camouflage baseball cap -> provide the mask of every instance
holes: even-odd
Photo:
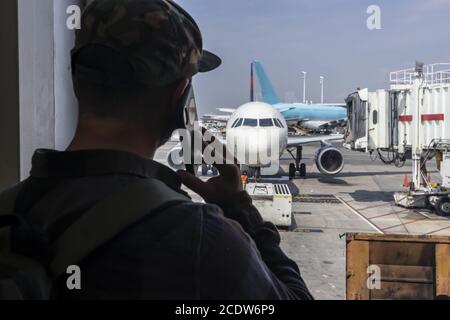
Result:
[[[182,8],[171,0],[95,0],[83,11],[81,29],[76,32],[75,48],[71,51],[73,76],[82,78],[97,84],[112,86],[124,86],[124,78],[129,85],[142,85],[152,88],[163,86],[185,78],[189,78],[199,72],[206,72],[217,68],[221,63],[220,58],[213,54],[203,49],[202,35],[194,19]],[[95,63],[88,66],[78,62],[78,56],[85,48],[89,48],[89,55],[98,55],[97,59],[100,63],[105,52],[111,51],[125,59],[131,68],[133,74],[131,82],[129,77],[121,77],[120,72],[98,68]]]

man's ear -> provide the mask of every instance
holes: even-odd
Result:
[[[181,98],[183,95],[190,82],[189,79],[185,79],[181,81],[180,81],[175,90],[174,98],[177,100]]]
[[[188,86],[190,81],[189,79],[184,79],[179,82],[176,86],[172,96],[171,106],[171,110],[175,115],[178,111],[179,105],[180,100]]]

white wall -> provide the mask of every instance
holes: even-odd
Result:
[[[66,28],[66,21],[67,17],[66,10],[70,5],[77,4],[77,0],[54,0],[54,35],[55,45],[54,43],[55,67],[54,72],[56,81],[55,82],[55,148],[58,150],[64,150],[72,138],[75,131],[77,116],[77,102],[73,92],[70,68],[70,52],[74,45],[75,32]]]
[[[75,129],[77,109],[76,102],[72,89],[70,70],[70,51],[74,43],[74,31],[68,30],[66,26],[67,15],[66,10],[69,5],[78,4],[78,0],[18,0],[19,15],[19,52],[20,96],[20,171],[21,179],[28,177],[31,166],[31,156],[37,148],[46,148],[64,150],[70,141]]]
[[[18,0],[19,53],[20,122],[20,170],[22,180],[28,176],[30,168],[30,160],[35,149],[40,148],[55,148],[55,142],[54,77],[54,54],[53,49],[54,45],[53,32],[53,0]]]

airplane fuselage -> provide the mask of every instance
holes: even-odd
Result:
[[[240,162],[256,168],[268,166],[272,163],[267,162],[267,157],[278,160],[286,149],[288,138],[288,131],[287,124],[283,116],[274,108],[269,104],[258,102],[253,102],[242,105],[235,111],[228,122],[227,129],[227,148],[234,153]]]
[[[283,112],[283,115],[288,122],[290,118],[291,119],[302,119],[305,121],[330,121],[339,120],[347,118],[347,109],[343,107],[339,106],[327,106],[314,104],[310,105],[303,104],[299,103],[288,104],[282,103],[277,104],[273,105],[276,109],[280,110],[284,109],[288,111]],[[289,108],[293,108],[292,110],[288,110]]]

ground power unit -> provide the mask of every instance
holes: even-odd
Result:
[[[252,183],[251,183],[246,186],[247,192],[251,197],[255,206],[259,211],[263,217],[264,221],[271,222],[277,226],[287,228],[292,225],[292,204],[293,198],[288,185],[284,184],[253,183]]]

